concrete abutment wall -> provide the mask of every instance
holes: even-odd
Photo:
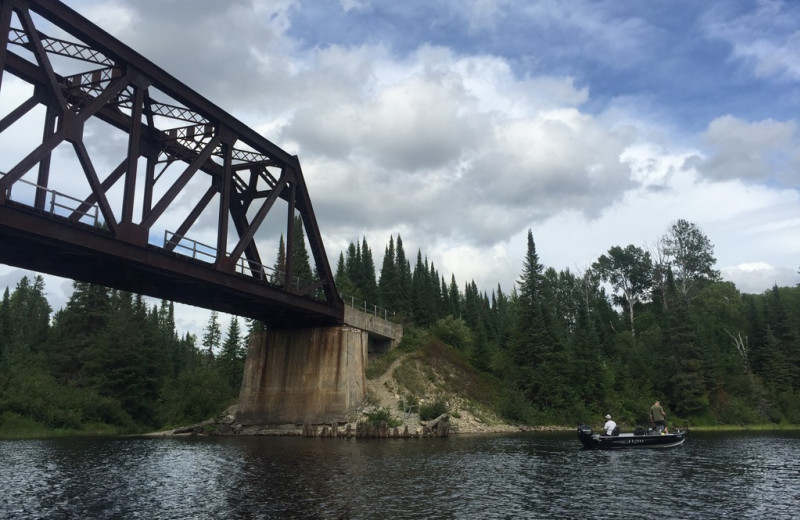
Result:
[[[238,405],[237,422],[246,425],[315,424],[347,422],[366,396],[365,364],[367,360],[368,338],[366,332],[346,326],[270,331],[251,335]]]
[[[350,308],[346,308],[344,325],[339,326],[276,330],[251,334],[235,421],[244,425],[326,424],[350,422],[355,419],[358,408],[366,399],[366,366],[370,353],[383,353],[390,350],[402,339],[402,326]]]

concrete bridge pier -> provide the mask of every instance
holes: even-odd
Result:
[[[251,335],[238,405],[237,422],[244,425],[316,424],[349,421],[366,396],[366,384],[365,369],[367,357],[367,333],[347,326],[305,328],[262,332]]]
[[[345,324],[340,326],[274,330],[252,334],[250,339],[236,417],[238,424],[247,425],[324,424],[349,422],[354,420],[357,409],[366,397],[366,367],[370,351],[391,349],[402,336],[402,327],[351,309],[345,313]]]

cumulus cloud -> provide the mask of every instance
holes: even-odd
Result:
[[[765,262],[756,262],[752,263],[744,263],[733,266],[721,268],[721,274],[724,279],[733,282],[742,293],[761,294],[771,286],[790,287],[800,284],[800,276],[797,271],[784,267],[777,267]]]
[[[800,177],[796,174],[800,163],[800,134],[795,120],[783,121],[768,120],[753,122],[748,122],[732,116],[726,115],[712,121],[703,137],[710,150],[710,155],[700,167],[705,175],[715,179],[741,179],[749,181],[762,181],[767,180],[783,185],[795,187],[800,186]]]

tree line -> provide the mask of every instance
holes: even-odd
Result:
[[[5,288],[0,312],[0,432],[34,435],[50,430],[113,432],[137,432],[198,422],[216,414],[238,395],[245,360],[245,346],[238,318],[233,317],[223,335],[217,312],[212,312],[201,345],[191,333],[180,337],[176,332],[173,303],[165,301],[149,308],[141,296],[92,284],[74,282],[72,294],[64,308],[51,315],[52,309],[46,298],[43,278],[37,274],[32,281],[24,276],[12,292]]]
[[[480,290],[473,281],[459,284],[453,274],[447,281],[419,250],[412,268],[399,235],[388,240],[379,277],[375,280],[371,249],[364,238],[340,255],[335,277],[337,286],[395,312],[407,326],[420,328],[462,353],[475,369],[495,381],[498,392],[496,407],[507,418],[527,423],[564,425],[596,421],[608,412],[625,424],[646,424],[649,405],[658,398],[670,409],[672,419],[707,425],[730,424],[800,423],[800,287],[775,287],[761,294],[743,294],[731,283],[720,278],[712,243],[696,224],[680,219],[671,224],[650,250],[633,245],[611,247],[582,273],[542,266],[532,232],[528,231],[526,252],[519,279],[508,294],[499,285],[488,293]]]
[[[633,245],[612,247],[583,273],[542,266],[532,232],[528,231],[526,252],[518,281],[507,294],[499,284],[489,292],[480,290],[473,280],[459,285],[454,274],[447,281],[419,250],[412,266],[399,235],[389,237],[379,272],[365,237],[339,254],[334,280],[340,292],[392,310],[407,329],[405,342],[438,341],[466,361],[495,389],[491,404],[506,419],[532,424],[574,424],[594,421],[609,412],[622,424],[644,424],[649,404],[658,397],[667,407],[673,420],[686,420],[696,424],[800,423],[800,287],[775,287],[761,294],[742,294],[716,270],[712,243],[696,225],[681,219],[671,224],[651,251]],[[46,298],[43,278],[23,278],[12,291],[6,288],[0,310],[0,432],[35,433],[42,430],[125,432],[150,430],[197,422],[217,414],[237,398],[243,370],[247,334],[263,324],[232,317],[224,334],[217,313],[213,312],[201,338],[176,332],[173,305],[165,300],[151,307],[138,295],[77,282],[65,307],[54,313]],[[296,273],[312,277],[300,225],[292,258]],[[280,273],[287,254],[282,236],[274,272]]]

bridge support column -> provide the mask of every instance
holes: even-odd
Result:
[[[354,413],[366,396],[366,367],[368,351],[368,336],[366,332],[346,325],[342,326],[279,330],[255,333],[250,338],[244,374],[238,403],[237,422],[244,425],[320,424],[354,420]]]

